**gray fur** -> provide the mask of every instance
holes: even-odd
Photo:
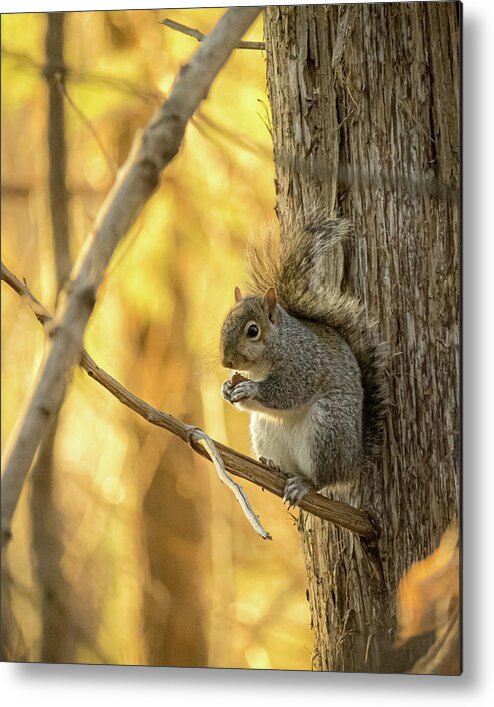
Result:
[[[222,331],[221,346],[224,365],[248,373],[250,380],[233,385],[228,380],[222,387],[223,397],[234,405],[251,413],[251,434],[254,450],[258,457],[265,457],[291,475],[286,484],[285,500],[295,506],[308,491],[347,480],[363,468],[378,444],[385,396],[382,353],[378,344],[373,343],[364,309],[355,299],[328,289],[324,282],[324,262],[329,248],[348,231],[347,225],[326,219],[318,225],[296,226],[285,244],[268,237],[262,252],[251,249],[249,258],[254,295],[239,301],[226,318]],[[262,295],[270,287],[275,287],[280,300],[273,311],[268,311],[268,298]],[[257,341],[250,341],[245,331],[253,321],[261,332]]]

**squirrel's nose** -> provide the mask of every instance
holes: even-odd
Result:
[[[224,358],[223,357],[222,363],[223,367],[231,369],[233,368],[233,362],[231,361],[229,361]]]

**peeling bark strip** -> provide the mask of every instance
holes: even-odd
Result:
[[[128,231],[157,187],[161,171],[177,154],[188,121],[207,94],[214,79],[245,32],[259,13],[259,7],[229,9],[188,63],[182,67],[168,99],[143,134],[135,152],[130,154],[98,216],[94,231],[88,238],[72,271],[66,294],[57,309],[50,350],[42,366],[34,393],[8,457],[2,482],[2,544],[10,538],[12,520],[23,485],[49,420],[61,407],[72,371],[81,354],[83,334],[94,307],[96,296],[107,266],[118,243]]]
[[[212,458],[193,433],[198,429],[186,424],[169,414],[156,409],[127,390],[115,379],[98,366],[83,348],[80,365],[92,378],[104,387],[122,403],[138,414],[150,423],[163,428],[174,434],[191,446],[194,451],[208,459]],[[377,535],[376,530],[365,512],[338,501],[333,501],[315,493],[311,493],[302,501],[301,506],[307,512],[347,529],[368,540],[374,540]],[[220,443],[213,440],[215,446],[220,453],[227,471],[249,481],[282,498],[286,479],[277,472],[246,456]],[[1,277],[15,292],[21,296],[31,309],[40,323],[49,330],[52,316],[23,283],[1,263]]]
[[[390,407],[382,456],[374,472],[358,480],[348,500],[357,507],[372,508],[382,527],[375,553],[366,552],[356,537],[303,513],[300,528],[307,569],[312,620],[315,636],[314,666],[321,670],[358,671],[393,670],[384,660],[383,650],[393,639],[396,586],[407,568],[436,548],[448,523],[458,513],[458,427],[458,291],[459,5],[455,2],[413,2],[266,8],[265,17],[268,85],[271,108],[279,216],[283,235],[284,216],[319,200],[354,222],[357,239],[334,260],[334,286],[357,293],[381,322],[381,329],[390,346]],[[420,656],[410,654],[408,667]]]

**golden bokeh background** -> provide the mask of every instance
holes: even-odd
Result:
[[[14,522],[13,539],[4,558],[6,655],[13,660],[38,660],[54,653],[61,662],[302,669],[311,667],[312,640],[302,554],[293,518],[278,499],[245,482],[243,487],[274,542],[265,542],[253,532],[232,495],[220,482],[212,466],[167,432],[152,426],[116,401],[109,393],[77,369],[60,416],[49,498],[41,514],[33,501],[32,483],[26,484]],[[258,234],[274,214],[275,196],[264,52],[236,50],[188,129],[179,155],[163,175],[161,185],[112,261],[85,337],[86,348],[99,364],[139,397],[249,454],[248,419],[221,400],[220,387],[226,376],[217,357],[220,325],[233,297],[233,288],[244,280],[243,252],[247,236]],[[195,40],[158,24],[164,16],[208,33],[224,11],[217,9],[67,13],[65,20],[65,60],[70,69],[65,106],[68,154],[67,183],[70,194],[71,253],[74,260],[114,179],[114,166],[124,162],[137,130],[145,126],[170,88],[180,67],[197,48]],[[49,208],[47,132],[48,89],[42,71],[47,17],[44,13],[2,16],[2,260],[52,311],[55,305],[55,272]],[[45,335],[27,306],[2,283],[2,452],[30,395],[43,354]],[[261,16],[245,38],[262,39]]]

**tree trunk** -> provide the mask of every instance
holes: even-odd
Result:
[[[458,274],[459,6],[454,2],[266,7],[265,27],[279,215],[282,235],[285,215],[320,200],[331,210],[353,220],[358,238],[335,258],[334,279],[337,286],[357,293],[380,322],[380,332],[389,344],[389,408],[381,457],[370,475],[358,480],[346,500],[372,513],[380,529],[378,544],[369,547],[348,532],[302,513],[300,529],[308,576],[310,602],[315,639],[314,667],[323,670],[356,671],[390,670],[384,651],[393,641],[396,584],[410,564],[432,552],[451,518],[458,514],[459,491],[458,464]]]
[[[31,482],[32,546],[34,571],[40,587],[41,609],[41,632],[39,652],[39,660],[46,662],[70,662],[73,658],[73,620],[70,604],[71,587],[66,582],[62,569],[63,552],[63,519],[56,503],[56,469],[54,449],[59,417],[58,413],[49,423],[32,469]],[[66,68],[64,62],[64,13],[47,13],[45,78],[48,86],[48,110],[47,131],[50,211],[57,297],[70,273],[71,265],[69,242],[69,221],[68,208],[69,196],[66,186],[66,148],[64,100],[60,86],[64,79]]]

